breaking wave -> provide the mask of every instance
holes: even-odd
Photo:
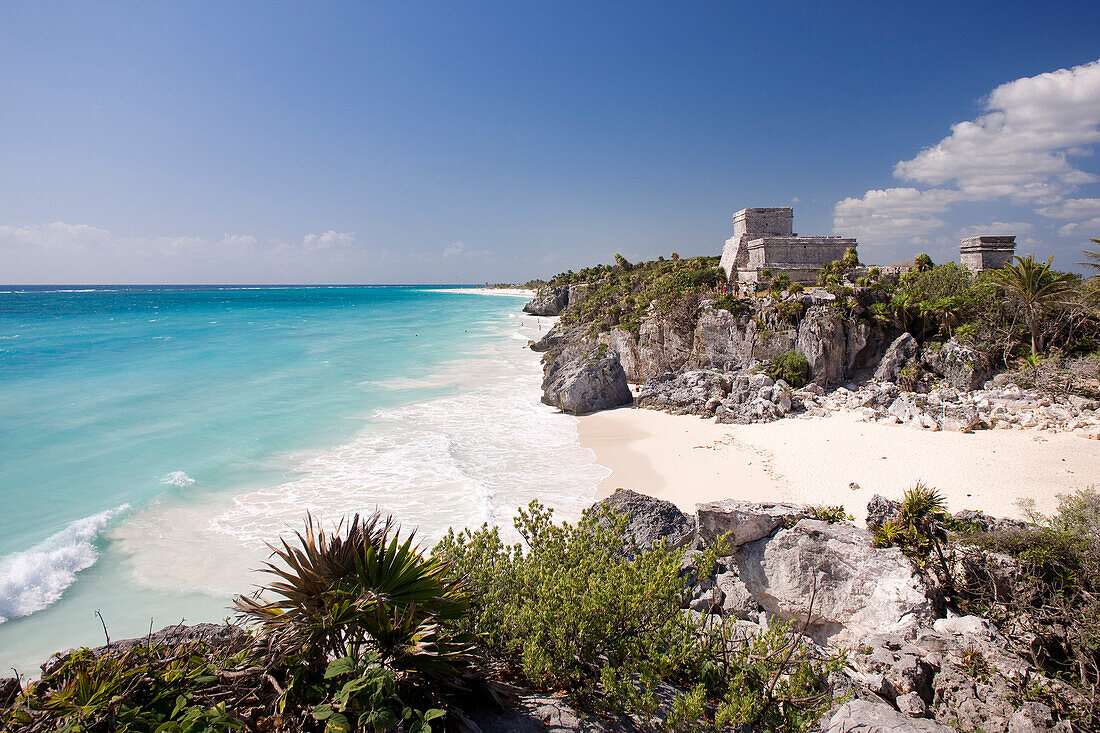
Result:
[[[60,599],[64,592],[75,580],[77,573],[90,567],[96,562],[98,554],[95,544],[96,537],[116,514],[127,509],[128,505],[122,506],[74,521],[60,531],[26,550],[0,558],[0,623],[11,619],[28,615],[45,608]]]

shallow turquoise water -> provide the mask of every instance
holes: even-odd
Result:
[[[447,526],[506,520],[515,506],[548,495],[568,516],[589,499],[603,472],[575,442],[575,424],[538,404],[538,363],[525,341],[538,334],[539,321],[519,313],[520,299],[391,287],[359,288],[185,289],[0,293],[0,618],[0,666],[27,665],[57,648],[99,641],[97,610],[102,610],[115,639],[181,620],[223,619],[231,596],[258,579],[247,571],[264,558],[263,543],[298,524],[307,509],[329,518],[376,507],[392,512],[430,542]]]

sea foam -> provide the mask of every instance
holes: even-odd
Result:
[[[173,471],[160,478],[161,483],[164,484],[179,487],[186,487],[194,484],[195,480],[183,471]]]
[[[256,578],[247,572],[268,557],[265,544],[302,527],[307,510],[327,526],[348,515],[379,510],[393,515],[407,531],[417,527],[417,539],[429,547],[451,527],[476,527],[485,522],[500,525],[509,539],[519,539],[510,525],[515,510],[535,499],[556,509],[558,518],[575,520],[594,497],[596,486],[607,474],[590,451],[577,445],[577,421],[539,402],[541,367],[537,355],[508,338],[513,331],[496,321],[498,339],[466,356],[440,366],[430,379],[449,385],[454,394],[374,411],[365,427],[351,440],[303,459],[282,482],[224,497],[211,496],[199,502],[174,499],[135,513],[111,533],[113,546],[125,555],[136,581],[146,587],[184,589],[222,595],[238,591]],[[179,548],[187,546],[187,562],[181,562]]]
[[[60,599],[65,589],[74,582],[77,573],[92,566],[98,555],[94,540],[114,515],[129,508],[127,504],[74,521],[60,531],[26,550],[0,558],[0,623],[39,611]]]

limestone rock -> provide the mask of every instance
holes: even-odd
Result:
[[[822,733],[953,733],[952,729],[930,720],[913,719],[884,703],[864,700],[853,700],[840,707],[830,718],[822,729]]]
[[[541,339],[530,346],[531,350],[540,353],[545,353],[554,356],[561,353],[583,339],[586,329],[582,326],[577,326],[566,328],[556,325]]]
[[[835,310],[822,306],[814,306],[807,311],[799,325],[797,348],[806,358],[810,366],[812,381],[817,384],[822,385],[837,383],[843,380],[846,366],[847,340],[841,319]]]
[[[866,524],[868,528],[873,529],[879,528],[895,516],[896,516],[900,508],[899,502],[888,499],[876,493],[867,504],[867,509]]]
[[[716,587],[722,594],[721,608],[723,616],[749,621],[754,621],[758,619],[762,610],[758,603],[753,599],[752,594],[736,572],[719,573],[715,581]]]
[[[896,382],[902,370],[907,366],[915,362],[919,349],[917,342],[907,331],[896,338],[887,349],[879,363],[874,375],[875,380],[881,382]]]
[[[645,408],[658,409],[675,414],[688,414],[713,415],[715,409],[729,393],[731,384],[731,376],[703,369],[679,372],[667,372],[648,379],[637,396],[636,405]]]
[[[928,713],[927,703],[915,692],[909,692],[896,697],[895,704],[900,712],[912,718],[925,718]]]
[[[975,525],[983,532],[1016,531],[1028,529],[1031,525],[1024,521],[1007,518],[992,517],[979,510],[963,510],[952,515],[956,521]]]
[[[568,287],[563,286],[555,288],[543,288],[529,301],[523,307],[523,311],[538,316],[558,316],[568,303]]]
[[[536,692],[497,682],[496,686],[504,694],[506,701],[502,708],[487,698],[466,706],[462,713],[483,733],[607,733],[614,731],[627,731],[633,729],[627,721],[605,720],[593,715],[587,715],[574,709],[565,698]]]
[[[967,391],[979,389],[990,376],[992,372],[990,361],[986,355],[968,346],[962,345],[953,339],[936,349],[924,348],[921,355],[921,362],[928,369],[941,376],[956,389]]]
[[[767,537],[779,528],[793,525],[801,519],[812,516],[812,506],[782,503],[759,503],[728,499],[697,505],[696,510],[699,538],[705,543],[711,543],[724,534],[729,533],[729,551],[732,552],[742,545]]]
[[[784,619],[805,619],[813,601],[808,633],[820,643],[838,645],[854,642],[870,634],[892,633],[907,634],[931,620],[932,607],[926,586],[914,573],[910,562],[897,548],[874,548],[870,532],[845,523],[829,523],[803,518],[791,528],[779,530],[773,537],[748,543],[731,557],[741,578],[760,605],[769,612]],[[701,535],[705,519],[700,511],[699,522]]]
[[[645,381],[635,335],[621,328],[615,327],[607,334],[601,335],[601,342],[605,343],[618,355],[628,382],[641,382]]]
[[[629,518],[626,527],[626,532],[641,549],[650,549],[662,539],[667,540],[668,547],[675,548],[682,547],[690,543],[694,535],[694,521],[670,502],[641,494],[625,489],[620,489],[596,505],[607,505],[619,513],[626,514]]]
[[[631,403],[633,398],[617,354],[605,347],[582,350],[578,353],[568,349],[547,368],[543,383],[542,402],[573,414],[582,414],[615,407]]]
[[[642,320],[638,336],[638,378],[645,379],[666,372],[679,370],[685,366],[691,353],[692,337],[691,331],[686,333],[675,326],[666,316],[650,316]]]

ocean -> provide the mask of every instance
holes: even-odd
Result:
[[[0,668],[32,673],[52,651],[104,642],[99,612],[112,639],[135,637],[173,623],[225,620],[234,594],[249,593],[263,577],[254,571],[267,557],[266,543],[301,526],[307,510],[328,524],[355,512],[390,512],[428,548],[450,528],[496,523],[509,529],[515,509],[536,498],[574,520],[608,472],[577,441],[576,420],[539,403],[539,356],[525,347],[549,328],[549,321],[521,313],[522,299],[410,287],[323,287],[0,288],[0,630]]]

